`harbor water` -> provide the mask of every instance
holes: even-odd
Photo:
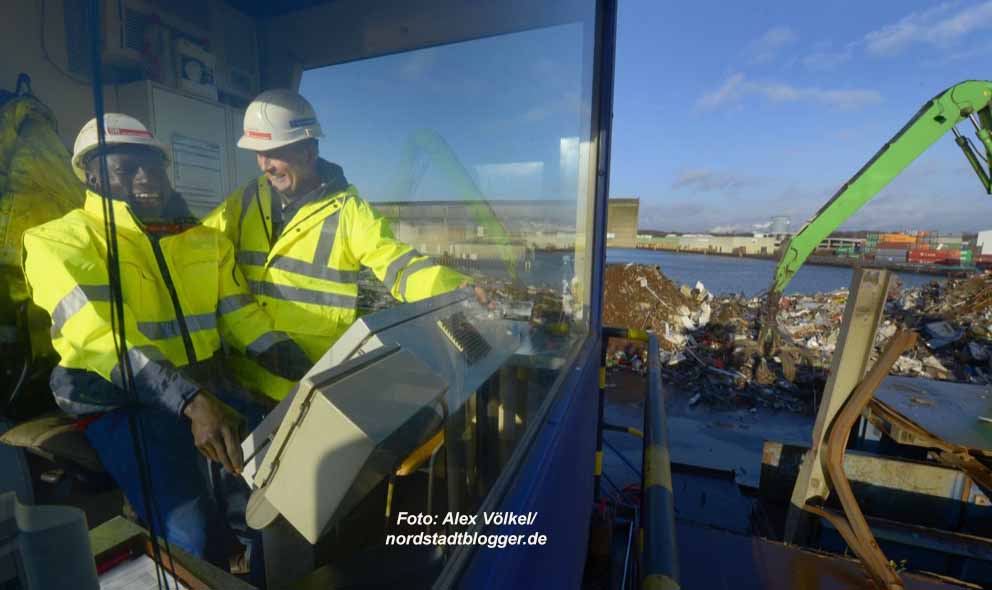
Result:
[[[776,263],[770,260],[668,252],[655,250],[635,249],[607,249],[607,263],[634,263],[658,266],[667,277],[681,284],[695,285],[696,281],[701,281],[708,290],[716,294],[742,293],[748,296],[754,296],[768,289],[774,275]],[[808,294],[831,291],[849,286],[853,269],[841,267],[804,265],[786,288],[786,294]],[[944,282],[944,277],[907,273],[897,275],[904,286],[915,287],[933,281]]]

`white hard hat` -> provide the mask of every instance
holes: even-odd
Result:
[[[236,145],[240,148],[256,151],[267,151],[307,139],[323,137],[322,131],[312,105],[298,93],[283,89],[274,89],[263,92],[257,96],[247,108],[244,119],[243,134]]]
[[[143,124],[133,117],[118,113],[105,113],[104,117],[105,137],[105,142],[107,146],[125,144],[146,146],[154,148],[160,151],[168,163],[169,159],[168,150],[147,129]],[[84,125],[75,140],[72,166],[77,176],[85,182],[86,178],[85,163],[86,155],[98,147],[97,121],[95,117]]]

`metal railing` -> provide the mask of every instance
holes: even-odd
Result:
[[[644,590],[676,590],[680,587],[674,513],[674,501],[667,427],[667,418],[661,385],[660,354],[657,336],[649,332],[608,327],[602,329],[602,348],[599,387],[597,442],[595,468],[595,497],[599,499],[602,473],[603,431],[608,430],[623,431],[644,437],[641,470],[640,518],[638,539],[640,559],[640,587]],[[648,370],[644,409],[643,431],[639,432],[632,428],[609,425],[604,422],[607,348],[611,337],[646,342],[648,349]]]

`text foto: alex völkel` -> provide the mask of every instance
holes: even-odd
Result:
[[[396,523],[400,525],[431,525],[438,524],[445,525],[468,526],[478,524],[478,514],[466,514],[458,512],[450,512],[445,514],[442,520],[433,515],[420,513],[410,513],[402,511],[398,513]],[[481,513],[483,524],[497,526],[531,526],[536,522],[537,512],[532,511],[527,513],[501,512],[485,512]]]

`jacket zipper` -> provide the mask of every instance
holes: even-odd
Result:
[[[162,251],[159,242],[159,238],[155,236],[149,236],[153,251],[160,270],[169,292],[179,325],[189,364],[195,364],[197,360],[195,350],[183,312],[179,301],[178,296]]]

